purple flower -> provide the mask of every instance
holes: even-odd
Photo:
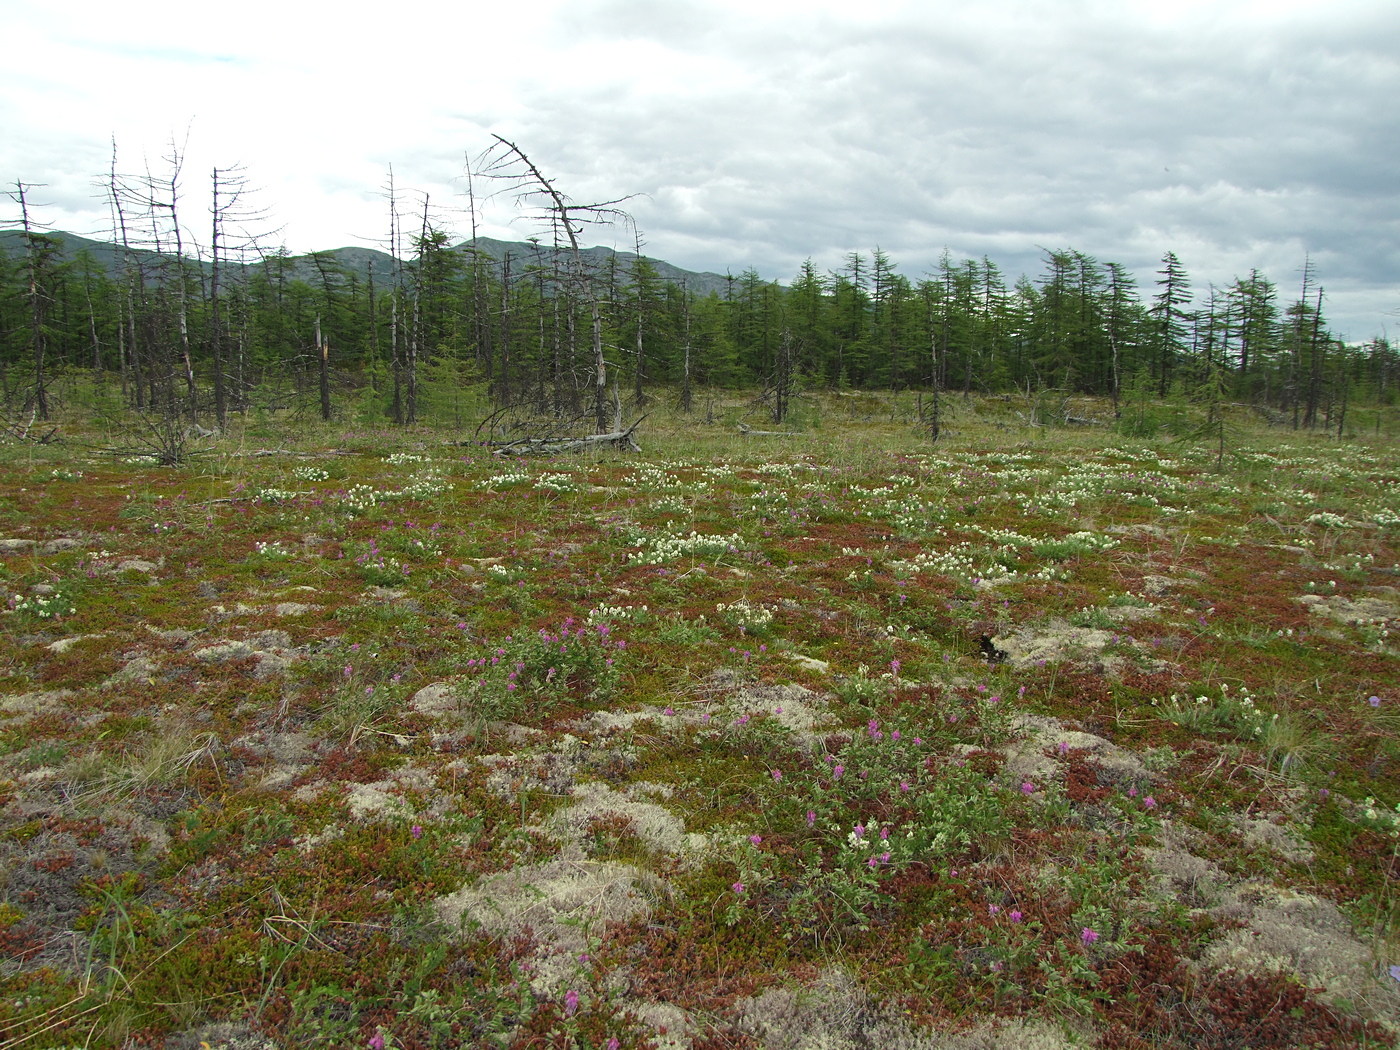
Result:
[[[813,827],[816,819],[815,811],[809,810],[806,816],[806,823],[809,828]]]
[[[1027,780],[1020,785],[1021,792],[1026,795],[1031,795],[1037,790],[1034,784]]]
[[[757,846],[761,844],[762,840],[762,835],[754,834],[749,837],[749,840],[753,846]]]
[[[736,895],[743,895],[745,892],[745,885],[740,881],[736,881],[731,888]]]
[[[1143,798],[1143,804],[1145,808],[1150,809],[1155,808],[1157,804],[1154,798],[1150,795]]]
[[[1368,698],[1368,704],[1374,708],[1378,708],[1381,704],[1381,698],[1374,695]]]
[[[578,992],[574,990],[569,990],[565,996],[565,1017],[572,1017],[577,1010],[579,1002],[579,996]]]
[[[386,1043],[383,1034],[379,1031],[368,1040],[368,1045],[371,1050],[384,1050]]]
[[[1009,919],[1012,923],[1018,923],[1022,921],[1023,913],[1018,910],[1013,910],[1007,914]]]
[[[845,770],[844,765],[837,764],[833,770],[833,779],[839,779],[844,774]]]
[[[1088,927],[1084,927],[1081,932],[1080,936],[1082,943],[1086,946],[1092,945],[1099,939],[1100,935],[1095,931]]]
[[[775,783],[780,783],[784,777],[780,770],[775,769],[771,771],[771,776]]]
[[[423,828],[419,825],[416,824],[412,826],[410,831],[412,838],[416,840],[421,838],[423,834]]]

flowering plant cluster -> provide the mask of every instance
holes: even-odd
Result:
[[[493,717],[514,718],[530,706],[549,706],[561,700],[606,700],[617,688],[627,643],[613,636],[610,624],[583,624],[570,617],[556,628],[542,628],[535,632],[509,636],[485,653],[466,659],[465,668],[469,676],[465,688],[467,697]]]
[[[28,595],[12,595],[9,600],[10,609],[16,614],[42,620],[49,620],[76,613],[76,608],[68,598],[59,591],[50,594]]]
[[[768,836],[756,834],[741,842],[737,860],[743,892],[736,890],[729,917],[732,923],[742,918],[742,901],[789,915],[796,929],[809,929],[811,916],[819,915],[827,925],[865,928],[873,908],[887,902],[882,884],[914,863],[927,866],[955,865],[1004,836],[1011,824],[1016,794],[965,759],[940,755],[930,739],[901,728],[888,728],[872,717],[865,728],[840,747],[797,768],[772,770],[763,809],[773,832]],[[792,846],[799,861],[795,869],[764,843]]]
[[[693,531],[684,536],[671,533],[643,534],[633,539],[631,544],[641,549],[628,555],[628,561],[633,564],[648,565],[657,565],[687,557],[717,557],[740,550],[745,543],[739,534],[717,535],[704,535]]]

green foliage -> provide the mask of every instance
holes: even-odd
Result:
[[[558,626],[506,637],[500,644],[465,662],[464,668],[469,678],[458,687],[464,703],[480,716],[489,719],[515,719],[528,712],[535,716],[546,713],[558,703],[606,702],[617,688],[628,643],[614,636],[610,624],[581,624],[569,617]]]

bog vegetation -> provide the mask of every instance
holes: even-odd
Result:
[[[1248,408],[1219,409],[1229,441],[1199,441],[1205,409],[1145,403],[1151,435],[1116,432],[1110,400],[1073,399],[1051,417],[1035,396],[952,398],[933,444],[913,393],[798,397],[783,434],[760,435],[767,404],[715,390],[711,424],[659,402],[640,431],[641,454],[604,446],[561,457],[504,458],[463,430],[312,421],[269,409],[234,416],[219,435],[191,434],[176,465],[67,403],[40,435],[0,445],[0,940],[4,945],[0,1038],[17,1047],[796,1047],[801,1046],[1392,1047],[1400,1018],[1397,599],[1400,469],[1373,408],[1349,415],[1361,435],[1265,429]]]

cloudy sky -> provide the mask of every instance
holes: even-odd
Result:
[[[167,173],[172,141],[184,152],[182,211],[196,237],[206,225],[212,168],[242,165],[279,241],[295,252],[382,241],[389,224],[383,190],[390,167],[412,211],[427,193],[435,218],[455,239],[469,233],[463,170],[499,134],[516,142],[578,203],[639,194],[630,204],[649,254],[693,270],[745,270],[787,282],[809,256],[822,271],[839,269],[847,253],[880,247],[914,280],[935,266],[945,247],[956,258],[989,256],[1011,279],[1043,272],[1043,249],[1073,249],[1130,267],[1148,297],[1163,253],[1174,250],[1202,295],[1258,268],[1294,298],[1306,256],[1326,290],[1325,314],[1336,333],[1358,340],[1400,328],[1400,12],[1394,0],[908,0],[555,0],[312,4],[250,0],[231,5],[0,1],[8,44],[0,75],[0,181],[33,183],[40,216],[55,228],[102,237],[111,227],[101,188],[116,142],[119,171]],[[527,214],[502,197],[488,204],[481,232],[517,240],[539,232]],[[598,231],[593,242],[629,246],[630,231]]]

